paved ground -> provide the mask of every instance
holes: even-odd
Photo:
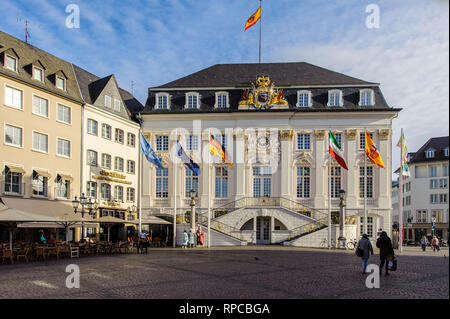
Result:
[[[421,298],[449,298],[449,273],[448,248],[434,255],[429,251],[423,255],[419,247],[406,248],[403,254],[397,257],[399,269],[388,277],[382,276],[380,289],[368,289],[365,285],[365,276],[360,274],[360,259],[351,252],[290,248],[276,247],[250,247],[205,249],[150,249],[147,255],[136,254],[90,257],[75,259],[65,259],[14,265],[0,265],[0,298],[127,298],[138,299],[142,298],[185,299],[195,298],[222,299],[250,298],[255,299],[346,298]],[[67,264],[78,264],[80,271],[80,289],[67,289],[65,283],[68,275],[65,271]],[[374,255],[368,263],[379,263],[378,255]]]

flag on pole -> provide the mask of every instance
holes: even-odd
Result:
[[[403,132],[396,146],[400,148],[404,148],[402,150],[402,157],[401,161],[402,169],[402,174],[405,176],[410,176],[410,173],[409,168],[407,162],[407,154],[408,152],[405,139]]]
[[[249,28],[256,24],[261,17],[261,8],[259,7],[255,13],[251,16],[250,17],[247,21],[245,25],[245,29],[244,32]]]
[[[385,168],[385,166],[383,161],[380,155],[375,146],[373,141],[370,136],[370,135],[366,130],[366,134],[365,143],[366,147],[365,148],[366,154],[371,162],[378,166],[378,167]]]
[[[177,155],[188,168],[198,175],[200,174],[200,168],[198,164],[196,163],[186,154],[179,141],[177,139]]]
[[[140,133],[140,147],[141,151],[145,156],[149,162],[155,165],[160,168],[164,168],[162,164],[161,163],[161,159],[157,157],[156,153],[154,151],[142,133]]]
[[[234,165],[229,159],[227,155],[224,147],[216,140],[215,140],[213,136],[211,134],[210,139],[210,153],[214,155],[218,156],[222,159],[224,163],[232,166]]]
[[[341,147],[338,144],[333,134],[330,129],[329,134],[329,142],[330,140],[329,151],[330,155],[338,162],[340,166],[347,170],[348,170],[348,168],[343,155],[341,151]]]

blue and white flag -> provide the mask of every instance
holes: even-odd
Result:
[[[164,168],[162,164],[161,163],[161,159],[157,157],[156,153],[154,151],[142,133],[140,133],[140,147],[141,151],[145,156],[149,162],[155,165],[160,168]]]
[[[185,152],[178,140],[177,141],[177,155],[182,161],[186,166],[198,175],[200,174],[200,169],[199,165],[192,160]]]

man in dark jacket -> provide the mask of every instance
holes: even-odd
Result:
[[[381,275],[384,264],[386,264],[386,268],[385,275],[389,275],[388,270],[388,258],[392,258],[394,256],[394,252],[391,240],[387,235],[387,233],[383,231],[380,236],[377,240],[376,245],[376,247],[380,249],[380,273]]]
[[[361,273],[366,275],[366,269],[368,260],[371,253],[373,256],[373,249],[371,243],[367,234],[363,234],[362,237],[358,243],[357,250],[361,249],[363,253],[360,257],[362,258],[362,269]]]

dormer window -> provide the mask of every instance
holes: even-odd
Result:
[[[44,80],[44,70],[38,67],[34,66],[33,67],[33,72],[32,70],[33,75],[33,79],[37,80],[38,81],[43,82]]]
[[[169,94],[165,93],[160,93],[156,94],[156,109],[169,109],[170,107],[170,103]]]
[[[311,92],[309,91],[297,91],[297,102],[296,106],[299,107],[310,107],[312,106],[311,99]]]
[[[374,95],[372,90],[366,89],[364,90],[360,90],[360,98],[359,105],[362,106],[371,106],[375,104],[374,101]]]
[[[339,90],[331,90],[330,92],[329,90],[328,97],[329,97],[327,106],[343,106],[342,92]]]
[[[432,149],[430,149],[426,151],[425,154],[426,158],[434,158],[435,156],[435,151]]]
[[[56,87],[61,90],[66,91],[66,79],[62,77],[58,76],[56,76]]]
[[[117,99],[114,99],[114,111],[120,112],[121,108],[121,101]]]
[[[11,70],[15,72],[17,72],[17,59],[14,57],[10,55],[6,55],[5,62],[5,66],[6,68]]]
[[[216,99],[215,108],[229,108],[229,99],[228,92],[216,92],[215,95],[216,95]]]
[[[199,94],[194,92],[192,92],[186,94],[186,103],[185,108],[190,109],[198,109],[199,103]]]
[[[448,147],[444,149],[444,156],[448,157],[449,155],[449,148]]]

